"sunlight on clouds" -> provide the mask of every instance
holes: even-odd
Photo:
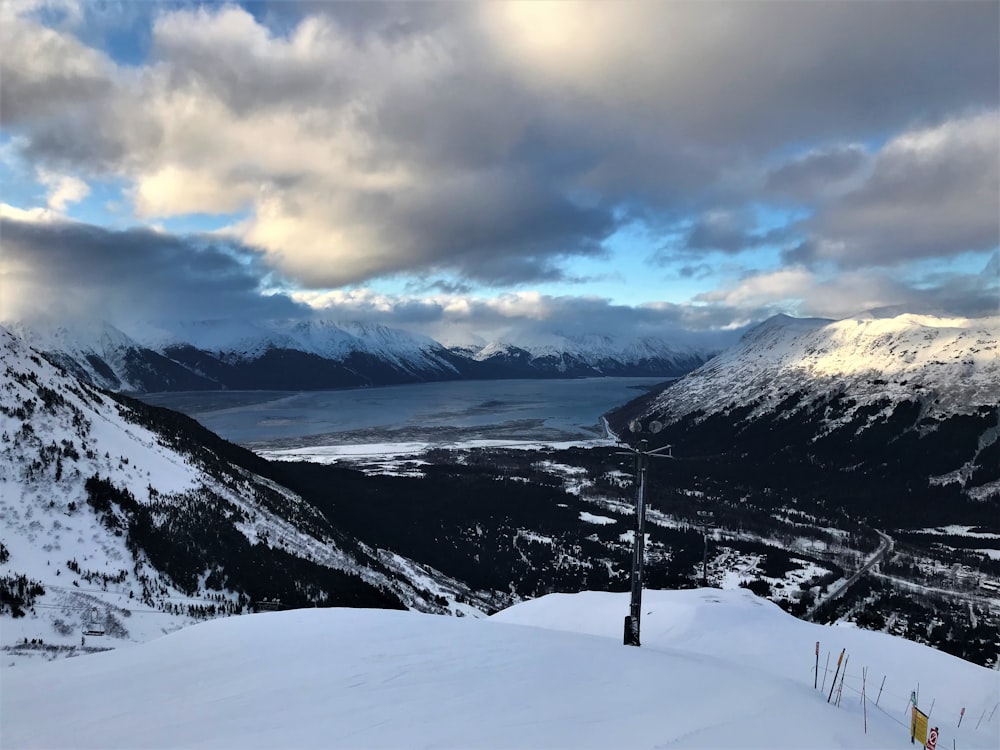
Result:
[[[996,146],[996,140],[1000,130],[1000,113],[993,111],[948,121],[934,127],[905,132],[890,141],[883,150],[883,154],[887,157],[911,153],[919,157],[925,155],[929,158],[938,158],[939,152],[959,146],[970,146],[977,149],[985,143]]]
[[[701,302],[720,302],[737,307],[744,307],[765,304],[770,300],[785,300],[801,298],[805,292],[815,284],[816,278],[814,274],[806,269],[799,267],[751,275],[743,279],[732,287],[699,294],[695,299]]]
[[[299,279],[328,286],[360,280],[385,271],[395,260],[384,253],[384,244],[373,227],[364,221],[350,220],[349,210],[336,195],[322,196],[320,191],[312,193],[283,194],[276,192],[258,198],[254,216],[243,239],[250,244],[265,249],[285,272]]]
[[[66,218],[49,208],[36,207],[29,209],[21,209],[5,203],[0,203],[0,219],[9,219],[22,222],[42,222],[47,223],[56,221]]]
[[[315,310],[328,310],[342,307],[355,310],[374,310],[384,312],[391,311],[399,299],[391,296],[378,293],[368,289],[343,289],[322,291],[310,290],[299,290],[291,292],[290,296],[294,300],[308,305]]]
[[[694,300],[700,303],[730,307],[736,310],[752,311],[758,318],[763,310],[808,316],[826,317],[838,319],[854,315],[865,310],[920,301],[920,291],[901,283],[890,275],[865,271],[846,272],[829,277],[802,267],[792,267],[775,271],[749,275],[730,285],[714,291],[698,295]]]
[[[549,83],[617,101],[638,101],[657,109],[669,106],[670,95],[685,87],[685,79],[692,71],[688,64],[704,56],[696,47],[708,37],[721,42],[728,32],[726,24],[718,22],[729,13],[704,4],[693,14],[684,4],[643,1],[624,3],[542,1],[537,2],[486,3],[481,6],[482,22],[499,54],[503,55],[531,81],[540,84]]]
[[[212,213],[217,214],[237,212],[247,207],[253,199],[252,189],[237,182],[223,182],[212,171],[190,169],[174,166],[167,166],[155,172],[138,176],[134,195],[135,214],[140,217],[174,216],[192,213]]]

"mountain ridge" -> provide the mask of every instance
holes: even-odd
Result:
[[[139,323],[134,337],[108,323],[82,324],[78,327],[16,324],[10,328],[24,341],[86,381],[109,390],[140,393],[181,390],[308,390],[463,379],[629,376],[679,376],[706,361],[715,351],[691,345],[678,346],[653,336],[619,340],[609,336],[548,334],[521,342],[496,341],[488,344],[447,347],[426,336],[377,324],[310,319],[306,320],[250,321],[217,320],[175,323],[165,327]]]

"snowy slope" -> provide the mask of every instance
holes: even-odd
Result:
[[[211,387],[211,383],[148,348],[109,323],[103,322],[90,323],[78,322],[71,328],[57,324],[13,325],[8,330],[34,349],[48,353],[51,359],[80,378],[96,386],[116,391],[136,392],[147,390],[151,387],[177,387],[187,389]]]
[[[4,671],[0,710],[4,748],[234,748],[643,748],[664,747],[873,748],[908,747],[907,714],[910,690],[920,685],[920,703],[942,729],[938,747],[996,748],[1000,715],[976,722],[993,707],[1000,691],[1000,675],[909,642],[861,631],[826,628],[797,621],[747,592],[695,591],[645,593],[642,649],[621,646],[621,621],[628,608],[628,594],[554,595],[513,608],[485,621],[372,610],[301,610],[218,620],[192,627],[140,647],[49,664],[21,666]],[[848,668],[839,708],[813,687],[814,641],[824,650],[848,648]],[[867,666],[867,732],[859,692],[861,666]],[[883,674],[886,682],[877,707],[874,700]],[[967,712],[962,728],[955,728],[961,706]]]
[[[150,421],[142,405],[112,399],[52,365],[11,333],[0,327],[0,518],[0,631],[4,649],[38,638],[50,646],[77,647],[89,620],[98,619],[108,635],[97,643],[144,640],[193,621],[190,611],[210,607],[219,614],[243,611],[249,602],[241,585],[222,585],[226,581],[249,581],[267,569],[301,577],[302,596],[321,604],[342,595],[438,612],[475,609],[454,603],[457,594],[469,599],[467,587],[403,559],[376,560],[373,551],[347,539],[296,494],[220,457],[199,442],[205,435],[185,432],[189,420],[178,415],[169,426]],[[338,583],[322,583],[324,569],[344,572]],[[44,594],[23,596],[27,582],[44,589]],[[260,573],[244,572],[247,557],[254,557]],[[8,594],[20,594],[12,606],[3,599]],[[195,566],[198,580],[185,584]]]
[[[934,505],[957,511],[963,502],[1000,502],[1000,317],[969,319],[903,314],[887,317],[869,314],[837,321],[776,316],[745,334],[739,343],[662,390],[639,397],[606,415],[612,429],[621,436],[658,421],[664,426],[651,440],[656,445],[673,444],[681,457],[727,456],[739,467],[773,465],[787,482],[798,482],[800,493],[823,472],[823,484],[835,504],[848,503],[861,517],[904,522],[898,512],[919,487],[920,513],[929,513]],[[995,516],[988,506],[964,505],[964,517],[990,524]]]
[[[817,394],[832,388],[846,393],[861,405],[883,397],[895,401],[917,397],[932,415],[971,412],[978,406],[1000,402],[1000,317],[970,319],[904,314],[888,318],[867,315],[836,321],[775,316],[746,334],[737,344],[674,384],[653,403],[654,409],[669,421],[699,409],[709,414],[730,406],[759,401],[761,411],[773,406],[790,393],[803,388]]]

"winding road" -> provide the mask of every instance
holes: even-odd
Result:
[[[824,605],[842,597],[845,592],[876,565],[888,557],[891,553],[894,547],[895,540],[884,532],[876,530],[881,539],[880,546],[864,564],[853,574],[829,593],[826,597],[819,600],[807,611],[804,619],[812,621],[817,611]]]

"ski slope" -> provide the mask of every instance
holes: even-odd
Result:
[[[926,710],[934,700],[931,725],[941,725],[940,748],[997,748],[999,715],[975,725],[1000,697],[1000,674],[915,644],[878,633],[805,624],[746,591],[703,590],[644,593],[642,649],[621,646],[622,620],[628,609],[628,594],[552,595],[514,607],[485,620],[377,610],[315,609],[262,614],[209,621],[142,645],[56,662],[6,668],[0,698],[0,746],[15,748],[709,748],[910,748],[907,723],[908,694],[920,684],[920,704]],[[840,707],[813,686],[814,644],[819,639],[822,650],[846,648],[850,658]],[[869,667],[867,733],[859,695],[861,666]],[[888,675],[878,709],[873,705],[882,675]],[[961,730],[954,728],[963,705],[968,710]]]

